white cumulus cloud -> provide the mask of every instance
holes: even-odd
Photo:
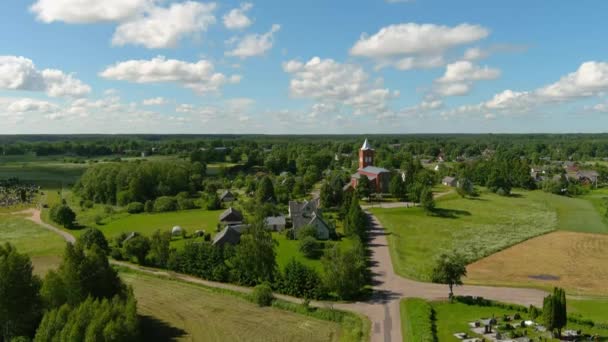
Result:
[[[330,59],[322,59],[316,56],[305,63],[293,60],[283,63],[283,70],[291,75],[290,92],[293,97],[300,98],[310,98],[317,101],[317,106],[313,107],[313,113],[322,113],[324,109],[330,108],[333,112],[338,106],[343,105],[351,107],[353,115],[361,115],[368,114],[383,115],[390,111],[387,104],[390,100],[399,96],[399,92],[386,89],[371,81],[368,75],[360,66],[353,64],[343,64]]]
[[[47,23],[58,21],[69,23],[87,23],[117,21],[121,21],[134,16],[140,13],[154,4],[157,0],[52,0],[38,0],[29,8],[36,16],[38,20]]]
[[[460,96],[468,94],[472,87],[474,81],[491,80],[498,78],[501,74],[500,70],[487,67],[480,67],[468,61],[457,61],[446,66],[446,70],[443,76],[435,81],[439,84],[437,90],[439,94],[446,96]]]
[[[56,97],[81,97],[91,93],[91,87],[76,78],[72,75],[56,69],[48,69],[38,70],[32,60],[24,57],[14,56],[0,56],[0,89],[34,91],[45,91],[49,96]]]
[[[386,26],[371,36],[363,34],[350,50],[350,55],[372,58],[382,66],[400,64],[400,68],[405,70],[417,67],[429,66],[421,61],[427,57],[431,57],[436,61],[431,65],[434,67],[447,50],[458,46],[475,42],[488,36],[490,31],[480,25],[462,24],[452,27],[442,25],[409,23]]]
[[[274,34],[280,30],[280,25],[274,24],[269,31],[263,34],[249,34],[239,39],[232,39],[227,43],[236,45],[233,49],[224,53],[228,56],[238,57],[243,59],[251,57],[264,55],[267,51],[271,49],[274,43]]]
[[[198,32],[205,31],[210,25],[214,24],[216,19],[213,13],[216,7],[215,3],[206,4],[192,1],[188,1],[183,3],[173,3],[168,8],[156,7],[151,8],[146,14],[123,23],[118,26],[112,39],[112,43],[119,46],[128,44],[139,45],[149,48],[166,48],[175,47],[182,37]]]
[[[191,63],[179,60],[171,59],[167,59],[163,56],[159,56],[150,60],[131,60],[117,63],[107,68],[100,73],[101,77],[108,79],[127,81],[137,83],[156,83],[171,82],[179,84],[187,88],[192,89],[200,93],[215,92],[219,91],[224,85],[232,83],[237,83],[241,80],[239,75],[228,76],[215,71],[213,64],[206,60],[201,60],[195,63]]]
[[[236,8],[231,10],[223,16],[223,20],[224,26],[228,29],[234,30],[239,29],[243,29],[249,27],[253,23],[251,19],[246,14],[254,5],[250,3],[242,3],[239,8]]]

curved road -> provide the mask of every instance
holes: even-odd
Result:
[[[448,292],[447,286],[436,284],[420,282],[404,278],[395,273],[393,267],[388,246],[387,233],[375,216],[370,213],[366,212],[369,217],[370,227],[370,238],[369,247],[371,254],[371,271],[373,275],[373,293],[371,298],[364,302],[345,303],[315,302],[310,304],[320,307],[331,307],[342,310],[352,311],[367,316],[371,322],[371,342],[377,342],[403,341],[400,323],[400,299],[415,297],[431,300],[446,299]],[[455,295],[463,295],[480,296],[489,299],[518,304],[542,306],[542,299],[547,294],[543,291],[533,289],[466,285],[454,288]],[[152,274],[175,278],[183,281],[248,293],[253,289],[230,284],[208,281],[182,274],[144,267],[124,262],[112,261],[114,264]],[[27,218],[59,234],[68,242],[75,242],[74,236],[42,221],[39,209],[30,209],[19,213],[32,215]],[[292,302],[301,303],[301,299],[277,294],[276,297]]]

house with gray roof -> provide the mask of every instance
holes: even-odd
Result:
[[[456,187],[458,186],[458,182],[456,178],[455,177],[447,176],[442,179],[442,185],[452,187]]]
[[[237,245],[240,241],[241,234],[236,230],[230,226],[227,226],[220,232],[215,236],[212,245],[215,246],[221,247],[226,244]]]
[[[221,194],[219,198],[221,202],[231,202],[236,200],[236,196],[231,192],[228,189]]]
[[[232,225],[241,224],[243,221],[243,216],[241,212],[234,208],[230,207],[221,214],[219,218],[220,223],[227,225]]]
[[[274,231],[281,231],[285,229],[286,225],[286,220],[285,216],[280,215],[282,216],[277,216],[267,217],[265,220],[265,225],[266,229]]]
[[[328,239],[330,235],[331,227],[322,217],[319,207],[319,202],[318,198],[314,200],[301,202],[293,201],[289,201],[289,216],[292,222],[293,228],[297,235],[298,230],[306,226],[314,226],[317,231],[317,239]]]

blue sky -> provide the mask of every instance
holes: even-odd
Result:
[[[608,1],[520,1],[498,2],[493,1],[373,0],[343,1],[338,0],[222,2],[151,0],[9,0],[0,4],[0,123],[0,134],[27,133],[385,133],[468,132],[603,132],[608,122],[608,46],[604,43],[608,28],[605,24]]]

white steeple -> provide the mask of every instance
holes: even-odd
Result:
[[[364,142],[362,148],[361,146],[361,150],[370,150],[372,149],[370,144],[369,143],[367,137]]]

